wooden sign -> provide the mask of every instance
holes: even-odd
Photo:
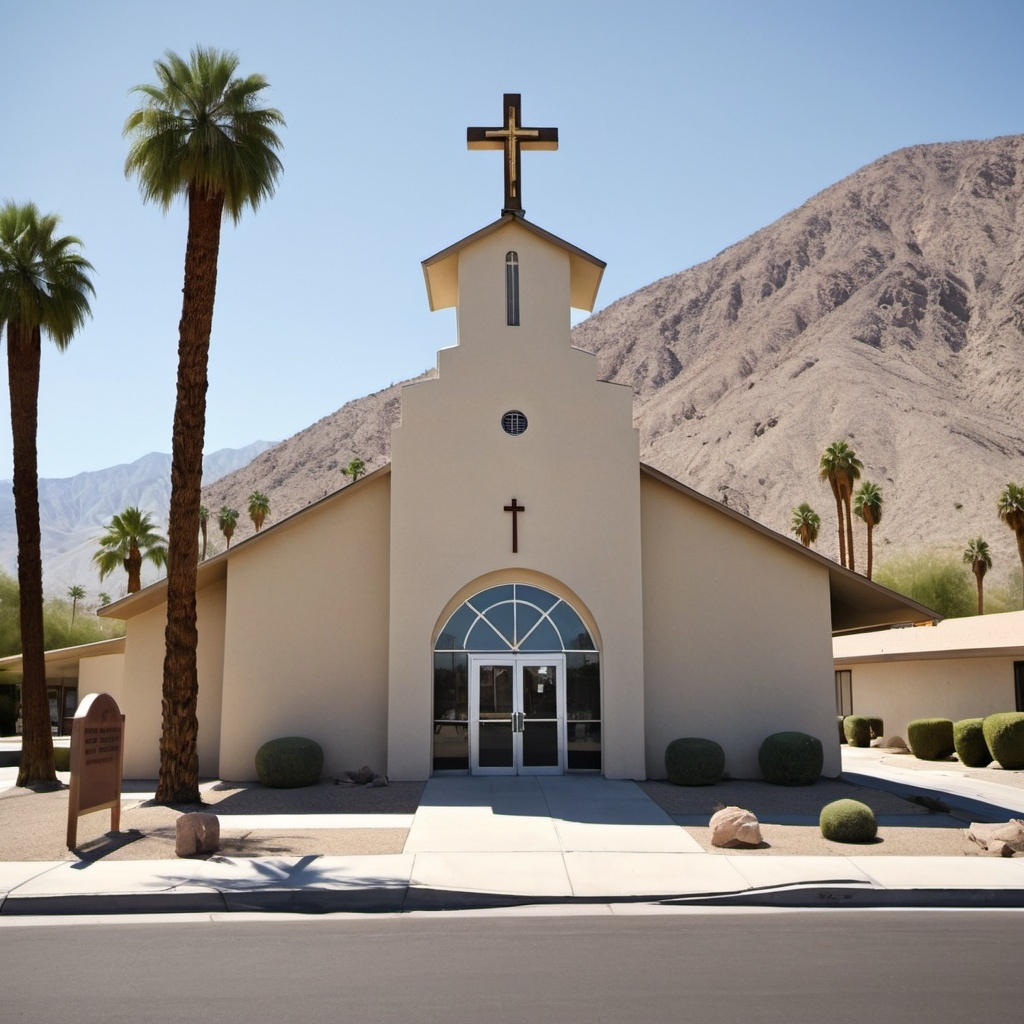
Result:
[[[86,696],[79,705],[72,723],[70,750],[71,782],[70,787],[67,835],[67,845],[70,850],[76,847],[78,819],[81,815],[110,808],[111,812],[111,832],[119,831],[124,744],[124,717],[113,697],[106,693],[94,693]]]

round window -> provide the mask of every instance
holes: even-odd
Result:
[[[526,416],[521,411],[513,410],[505,413],[502,417],[501,422],[503,430],[507,433],[513,436],[518,436],[526,431],[528,423]]]

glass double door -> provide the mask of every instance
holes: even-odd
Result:
[[[550,655],[480,655],[470,657],[470,769],[473,774],[561,774],[565,769],[565,655]]]

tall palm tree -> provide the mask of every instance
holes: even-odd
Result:
[[[1014,532],[1020,560],[1024,572],[1024,488],[1010,481],[1000,495],[997,504],[998,517]]]
[[[873,529],[881,521],[883,499],[881,489],[871,481],[864,481],[855,493],[853,503],[854,513],[865,522],[867,533],[867,564],[866,575],[869,581],[872,577],[873,563]]]
[[[836,501],[839,537],[840,563],[852,569],[855,567],[851,509],[851,499],[854,481],[858,479],[863,465],[857,458],[855,453],[845,441],[836,441],[827,447],[819,462],[819,477],[828,481]]]
[[[270,511],[270,505],[268,496],[259,490],[255,490],[248,496],[248,514],[254,525],[256,531],[259,532],[263,524],[266,517]]]
[[[808,503],[804,502],[799,507],[792,509],[791,529],[805,547],[809,547],[816,542],[820,528],[820,517],[811,507]]]
[[[226,539],[228,549],[239,517],[239,511],[226,506],[222,506],[218,513],[218,525]]]
[[[207,551],[209,510],[204,506],[200,506],[199,513],[199,527],[202,543],[199,559],[201,561],[205,560]]]
[[[979,537],[969,542],[963,554],[963,561],[970,566],[972,573],[976,576],[978,600],[978,615],[984,614],[983,580],[987,572],[992,566],[992,559],[988,544],[983,538]]]
[[[167,561],[167,542],[156,530],[150,514],[142,512],[138,507],[130,506],[113,516],[105,528],[107,532],[97,540],[101,548],[93,555],[93,562],[98,567],[100,582],[116,569],[124,567],[128,575],[127,593],[131,594],[141,590],[141,567],[145,559],[158,568],[163,568]]]
[[[342,474],[347,477],[351,477],[353,482],[357,481],[360,477],[365,474],[365,463],[361,458],[355,457],[346,466],[342,468]]]
[[[72,585],[68,587],[67,596],[72,600],[73,604],[72,608],[71,625],[73,626],[76,614],[77,606],[77,602],[85,598],[86,594],[85,588],[80,585]]]
[[[179,326],[179,363],[172,443],[172,483],[169,528],[166,647],[163,681],[163,727],[156,801],[165,803],[198,801],[197,640],[195,597],[198,555],[197,521],[200,505],[209,349],[215,296],[221,224],[225,212],[237,223],[246,206],[255,209],[273,193],[282,166],[276,152],[281,144],[275,129],[285,123],[280,111],[260,105],[261,94],[268,84],[262,76],[235,77],[239,59],[232,53],[197,46],[186,60],[169,51],[154,65],[159,84],[136,86],[144,101],[126,120],[124,132],[131,141],[124,172],[138,178],[143,197],[167,209],[179,195],[188,203],[188,222],[182,310]]]
[[[18,577],[20,592],[20,626],[23,672],[22,695],[23,743],[17,785],[56,783],[44,660],[42,566],[38,492],[37,449],[38,400],[42,339],[45,333],[62,352],[90,314],[89,296],[95,293],[88,275],[93,266],[80,254],[81,242],[76,236],[58,236],[59,216],[40,214],[34,204],[4,203],[0,208],[0,330],[6,325],[8,370],[13,449],[13,489],[18,547]]]

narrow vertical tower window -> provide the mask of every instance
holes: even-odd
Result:
[[[506,290],[507,326],[520,326],[519,300],[519,266],[518,255],[514,250],[506,253],[505,264]]]

